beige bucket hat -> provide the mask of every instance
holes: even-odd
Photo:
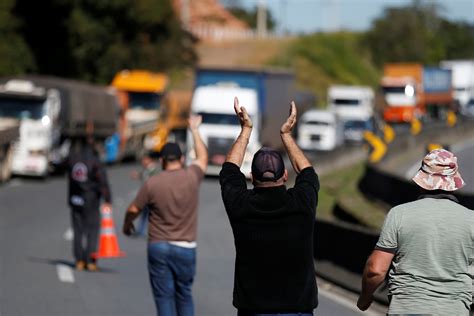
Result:
[[[421,187],[427,190],[436,190],[438,189],[446,191],[454,191],[463,187],[465,183],[458,171],[457,157],[452,153],[444,149],[435,149],[426,155],[422,161],[422,165],[419,170],[413,178],[413,181]]]

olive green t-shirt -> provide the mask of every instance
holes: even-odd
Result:
[[[469,268],[474,259],[474,212],[447,198],[425,198],[397,206],[391,209],[386,218],[377,244],[376,249],[392,252],[395,254],[389,274],[389,294],[391,298],[389,314],[457,315],[468,315],[472,297],[472,277]]]

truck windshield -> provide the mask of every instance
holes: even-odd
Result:
[[[369,121],[364,121],[355,120],[351,121],[346,121],[344,124],[344,128],[346,129],[350,129],[361,130],[370,129],[370,125],[371,125]]]
[[[200,112],[197,114],[202,116],[202,123],[206,124],[227,125],[240,125],[240,124],[236,115],[234,114],[226,114],[212,113]]]
[[[155,110],[159,109],[160,105],[160,103],[161,95],[154,93],[146,93],[130,92],[129,95],[129,107],[132,109]]]
[[[355,106],[359,105],[360,101],[357,99],[334,99],[334,101],[333,101],[336,106]]]
[[[405,86],[394,87],[392,86],[390,87],[383,87],[383,90],[384,94],[405,94]]]
[[[330,126],[331,124],[330,122],[320,121],[307,121],[303,123],[307,125],[318,126]]]
[[[0,117],[6,117],[18,119],[40,119],[45,115],[44,106],[44,100],[36,99],[15,98],[4,96],[0,96]]]

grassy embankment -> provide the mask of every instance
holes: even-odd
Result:
[[[359,33],[342,32],[330,34],[315,34],[297,38],[243,41],[228,43],[201,43],[197,50],[200,57],[199,65],[212,66],[259,66],[266,65],[287,67],[294,69],[296,75],[298,87],[312,91],[319,97],[319,106],[324,107],[327,88],[333,84],[366,85],[376,87],[381,72],[371,63],[369,54],[364,48]],[[321,177],[321,187],[319,198],[318,217],[336,220],[333,211],[336,202],[348,211],[352,217],[365,226],[377,229],[381,224],[385,215],[386,207],[372,202],[367,199],[358,191],[357,184],[364,172],[364,164],[360,163],[348,168],[337,170]]]
[[[299,87],[310,90],[319,96],[319,106],[324,107],[326,102],[326,92],[329,86],[333,84],[364,85],[376,87],[380,77],[380,71],[372,64],[369,53],[364,47],[361,34],[346,32],[327,34],[315,34],[302,37],[290,43],[283,52],[273,57],[268,64],[293,68],[295,71]],[[321,177],[321,187],[319,198],[318,217],[334,220],[338,220],[333,211],[336,203],[347,211],[351,217],[364,226],[376,229],[381,227],[388,207],[369,200],[358,191],[358,183],[364,172],[364,163],[359,163],[352,166],[334,171]]]

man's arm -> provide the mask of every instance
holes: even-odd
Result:
[[[362,283],[362,291],[358,300],[357,305],[360,310],[364,311],[368,309],[373,301],[373,294],[378,287],[382,284],[389,269],[394,256],[394,253],[384,251],[375,249],[372,253],[368,260],[364,269]]]
[[[226,158],[226,162],[229,162],[241,167],[252,130],[253,124],[245,108],[246,107],[240,107],[236,96],[234,99],[234,109],[237,116],[239,120],[241,127],[241,131],[239,135],[233,145]]]
[[[303,152],[298,146],[294,140],[291,134],[292,130],[296,123],[297,112],[295,103],[292,100],[290,108],[290,114],[286,121],[282,126],[280,130],[281,139],[287,152],[292,165],[296,173],[298,174],[304,169],[312,166],[308,159],[306,157]]]
[[[196,154],[196,158],[192,163],[195,164],[204,172],[206,171],[208,164],[208,151],[205,145],[199,132],[199,126],[202,121],[202,116],[193,115],[188,119],[189,128],[191,132],[193,139]]]
[[[129,236],[135,232],[135,228],[133,224],[134,219],[138,217],[140,210],[136,205],[132,203],[128,208],[125,215],[122,231],[127,236]]]

